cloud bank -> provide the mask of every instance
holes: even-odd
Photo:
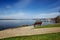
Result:
[[[19,13],[7,15],[1,15],[0,18],[3,19],[27,19],[40,18],[53,18],[59,15],[60,15],[60,13],[56,12],[48,13],[42,13],[35,15],[29,14],[31,15],[21,12]]]
[[[59,15],[60,15],[60,13],[56,12],[58,13],[54,12],[52,13],[44,13],[35,15],[35,18],[54,18]]]

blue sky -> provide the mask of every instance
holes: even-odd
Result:
[[[60,0],[0,0],[0,19],[4,18],[2,19],[8,19],[12,18],[17,19],[21,19],[24,18],[22,19],[29,18],[53,18],[57,16],[58,15],[60,15],[58,11],[59,11],[60,7]]]

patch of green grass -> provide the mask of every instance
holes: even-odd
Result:
[[[57,24],[50,24],[42,26],[35,27],[38,28],[44,28],[55,27],[60,27],[60,23],[55,23]]]
[[[37,35],[25,36],[14,37],[1,39],[2,40],[60,40],[60,33],[50,33],[48,34],[43,34]]]

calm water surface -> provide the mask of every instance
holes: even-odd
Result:
[[[13,28],[18,27],[24,25],[33,25],[34,24],[36,20],[0,20],[0,30],[6,29],[9,28]],[[55,22],[50,21],[52,22],[43,22],[42,25],[53,24]]]

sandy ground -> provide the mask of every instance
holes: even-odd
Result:
[[[53,33],[60,32],[60,27],[47,28],[42,28],[34,29],[34,27],[33,26],[29,26],[27,27],[23,27],[19,28],[9,29],[1,31],[0,32],[0,39],[10,37],[20,36],[31,35],[40,34]]]

